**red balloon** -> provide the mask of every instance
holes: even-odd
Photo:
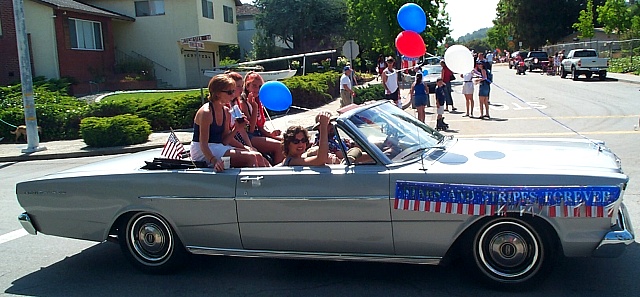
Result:
[[[398,34],[395,40],[395,44],[398,51],[404,56],[414,58],[422,56],[426,53],[426,46],[422,37],[417,33],[413,31],[406,30]]]

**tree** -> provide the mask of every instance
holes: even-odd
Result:
[[[346,0],[348,13],[349,37],[357,41],[361,50],[366,51],[369,58],[374,59],[379,54],[392,55],[396,52],[395,47],[395,38],[402,30],[397,21],[397,10],[408,1],[400,0]],[[450,20],[445,11],[446,4],[444,0],[414,0],[413,2],[422,7],[425,12],[427,20],[427,29],[421,34],[427,46],[427,51],[433,54],[438,43],[442,41],[450,32],[448,25]]]
[[[578,18],[578,22],[575,23],[571,26],[580,32],[579,38],[589,38],[590,40],[595,36],[593,20],[594,19],[593,12],[593,0],[588,0],[587,6],[584,10],[580,11],[580,14]]]
[[[254,3],[262,12],[256,16],[257,27],[264,31],[264,37],[273,39],[280,38],[289,48],[298,53],[338,48],[338,42],[345,33],[346,21],[346,10],[345,0],[255,0]]]
[[[615,33],[619,38],[622,33],[624,33],[631,28],[631,21],[630,12],[627,8],[624,0],[607,0],[604,5],[597,8],[598,16],[598,20],[603,24],[605,32],[608,34]]]
[[[554,43],[573,32],[572,24],[578,19],[580,11],[586,8],[588,0],[500,0],[498,4],[497,15],[494,25],[499,32],[507,32],[516,45],[521,41],[524,48],[537,48],[549,42]],[[593,0],[593,5],[604,3],[604,0]]]

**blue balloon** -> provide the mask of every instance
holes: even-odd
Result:
[[[422,71],[423,78],[424,77],[426,77],[429,73],[430,72],[426,69]]]
[[[276,81],[270,81],[263,84],[259,91],[259,98],[265,108],[275,111],[282,111],[286,110],[291,106],[292,102],[292,96],[290,90],[282,82]]]
[[[398,10],[397,17],[399,24],[404,30],[413,31],[419,34],[423,32],[426,28],[427,22],[425,13],[423,9],[418,5],[414,3],[407,3]]]

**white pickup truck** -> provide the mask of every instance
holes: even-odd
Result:
[[[573,80],[577,80],[578,76],[584,74],[588,80],[593,75],[597,74],[600,80],[604,80],[606,77],[607,70],[609,66],[609,59],[605,58],[599,58],[595,49],[575,49],[570,51],[568,55],[562,60],[560,72],[562,78],[566,78],[567,74],[571,73]]]

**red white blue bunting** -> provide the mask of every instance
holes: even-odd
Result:
[[[508,212],[512,213],[545,215],[549,217],[608,217],[612,216],[614,205],[621,195],[621,188],[617,186],[573,186],[551,187],[532,187],[528,186],[516,187],[433,183],[425,182],[397,181],[394,203],[394,209],[452,214],[485,216],[504,215]]]

